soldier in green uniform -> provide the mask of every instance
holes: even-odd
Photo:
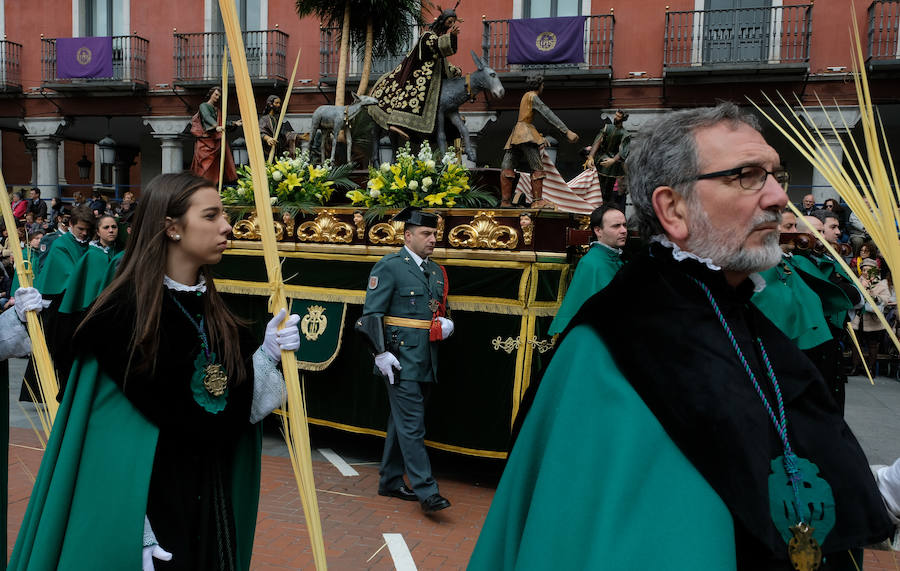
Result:
[[[447,316],[446,298],[448,289],[446,274],[443,268],[428,258],[434,250],[437,216],[409,206],[399,213],[393,220],[405,222],[404,233],[405,246],[397,252],[386,255],[374,266],[370,274],[363,314],[357,324],[357,330],[364,334],[371,344],[377,369],[384,378],[391,408],[380,472],[379,494],[411,501],[418,500],[426,513],[448,508],[451,503],[439,494],[438,486],[432,475],[430,463],[424,444],[425,429],[424,412],[431,386],[437,379],[437,341],[447,337],[453,332],[453,323]],[[406,486],[403,477],[404,471],[408,475],[412,490]]]

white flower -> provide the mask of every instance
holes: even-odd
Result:
[[[419,184],[416,180],[412,180],[408,182],[408,188],[411,190],[415,190],[418,188]]]
[[[381,164],[381,167],[380,167],[383,172],[387,172],[390,170],[391,164],[386,162]]]
[[[375,189],[371,189],[369,193],[370,197],[375,198],[377,198],[381,193],[379,190]]]
[[[455,154],[451,152],[447,152],[442,158],[442,163],[445,165],[453,164],[456,163],[456,158]]]
[[[248,189],[243,187],[239,187],[238,192],[238,194],[242,197],[246,197],[248,194]]]
[[[277,182],[282,180],[283,179],[283,175],[281,171],[277,170],[273,171],[272,176],[273,180]]]
[[[433,180],[429,177],[425,177],[422,182],[422,184],[423,188],[427,188],[433,184]]]
[[[273,197],[275,196],[271,197],[270,196],[270,201],[271,205],[275,205],[277,201],[277,197]]]
[[[436,165],[435,161],[431,159],[425,161],[425,167],[431,170],[434,170]]]

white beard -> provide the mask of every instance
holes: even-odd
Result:
[[[755,217],[749,224],[747,229],[742,233],[731,230],[724,230],[713,227],[705,210],[699,205],[692,205],[697,215],[690,230],[690,235],[685,245],[685,250],[692,252],[698,256],[711,259],[713,263],[725,270],[744,273],[752,273],[762,271],[773,267],[781,260],[782,252],[779,243],[779,234],[776,230],[766,235],[761,246],[750,248],[745,247],[745,243],[752,230],[761,224],[773,222],[777,224],[781,223],[781,213],[765,211]]]

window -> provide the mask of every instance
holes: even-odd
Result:
[[[266,0],[236,0],[235,4],[237,13],[242,31],[248,31],[263,30],[267,28],[267,23],[261,21],[261,3]],[[224,32],[224,25],[218,2],[214,2],[214,27],[213,32]]]
[[[578,16],[582,14],[581,9],[582,0],[524,0],[523,13],[523,17],[528,18],[560,17],[569,16]]]
[[[86,37],[124,35],[128,35],[128,3],[118,0],[81,0],[80,35]]]

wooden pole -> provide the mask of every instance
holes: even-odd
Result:
[[[372,14],[367,18],[366,37],[366,41],[364,49],[364,59],[361,74],[360,84],[357,90],[357,95],[361,96],[366,94],[371,71],[374,36],[374,24]]]
[[[282,98],[282,103],[278,122],[274,134],[275,143],[273,143],[268,156],[267,162],[272,163],[273,161],[278,139],[283,122],[291,95],[300,58],[301,52],[299,48],[297,55],[284,98]]]
[[[350,0],[346,0],[344,9],[340,48],[340,56],[335,98],[335,105],[342,106],[345,104],[345,89],[349,55],[350,17],[350,13],[351,7]]]
[[[323,536],[313,475],[307,420],[296,360],[293,352],[283,351],[281,360],[287,389],[287,410],[283,420],[286,441],[302,503],[316,568],[321,571],[327,569]],[[269,300],[269,311],[274,314],[287,306],[274,228],[262,142],[259,137],[246,137],[255,202],[260,224],[261,239],[271,294]],[[218,0],[223,19],[228,44],[231,48],[233,68],[240,110],[245,132],[259,133],[259,125],[243,40],[233,0]]]
[[[227,117],[228,83],[228,49],[227,42],[223,52],[222,69],[221,105],[222,123],[222,129],[220,143],[220,162],[218,186],[218,191],[221,193],[224,181],[224,167],[227,147],[226,142],[227,137],[226,133]]]
[[[27,311],[26,316],[26,323],[32,346],[32,353],[39,389],[46,406],[46,416],[39,414],[43,430],[48,437],[59,406],[56,398],[59,390],[59,386],[54,366],[50,356],[40,319],[35,311]],[[10,206],[10,199],[4,178],[0,171],[0,210],[8,232],[8,247],[12,250],[15,270],[18,276],[20,287],[32,287],[33,273],[30,261],[26,264],[22,254],[21,243],[19,242],[15,219]]]

